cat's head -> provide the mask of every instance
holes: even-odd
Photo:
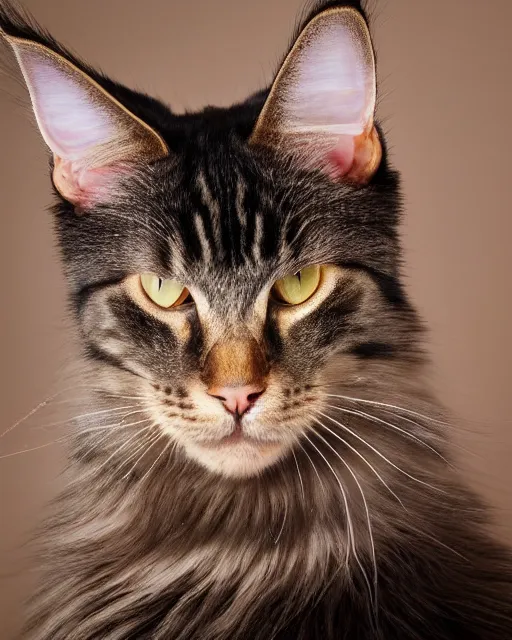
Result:
[[[335,384],[350,385],[366,377],[386,375],[387,362],[411,359],[410,331],[415,322],[398,282],[398,245],[396,232],[399,204],[397,175],[387,165],[382,135],[374,123],[376,88],[374,56],[366,20],[356,7],[330,2],[307,19],[270,89],[228,109],[208,109],[198,114],[176,115],[155,100],[122,87],[90,69],[13,11],[0,10],[0,24],[17,58],[27,84],[38,126],[52,153],[52,177],[58,200],[56,222],[67,276],[86,353],[107,393],[139,399],[147,418],[138,429],[150,436],[155,428],[190,458],[213,471],[230,476],[251,476],[290,456],[291,449],[314,423]]]

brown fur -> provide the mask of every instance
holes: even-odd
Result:
[[[401,284],[398,224],[402,207],[398,175],[389,165],[383,133],[376,124],[383,154],[371,159],[370,182],[334,179],[310,166],[292,144],[254,144],[251,137],[270,92],[263,91],[234,107],[176,116],[162,103],[117,84],[80,62],[28,19],[0,0],[0,27],[8,36],[37,42],[65,57],[163,139],[170,153],[152,164],[142,158],[79,216],[73,202],[56,193],[55,225],[69,287],[70,307],[84,347],[79,382],[87,400],[73,423],[66,485],[37,537],[40,584],[32,600],[23,637],[34,640],[503,640],[512,636],[512,560],[510,551],[489,534],[487,511],[453,467],[450,438],[453,423],[428,389],[422,325]],[[266,389],[242,420],[245,441],[222,445],[234,430],[234,419],[208,391],[208,386],[264,379]],[[322,265],[322,282],[313,296],[301,305],[283,306],[268,296],[274,282],[309,265]],[[139,286],[143,272],[177,280],[189,290],[194,303],[166,311],[151,305]],[[358,2],[320,2],[305,20],[306,25],[323,9],[349,5],[364,15]]]

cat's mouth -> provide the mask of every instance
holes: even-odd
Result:
[[[232,446],[244,445],[257,448],[261,450],[270,450],[282,446],[282,443],[276,440],[267,440],[255,438],[245,433],[241,424],[238,420],[232,433],[219,439],[204,441],[206,442],[201,442],[201,446],[210,449],[220,449]]]
[[[226,422],[222,423],[211,433],[197,432],[183,441],[186,453],[193,459],[208,469],[222,475],[230,477],[247,477],[257,475],[283,457],[293,443],[290,438],[274,429],[273,433],[263,425],[249,420],[244,425],[244,418],[240,421],[230,421],[230,427]]]

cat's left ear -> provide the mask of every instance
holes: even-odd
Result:
[[[369,181],[379,166],[382,156],[382,148],[374,122],[376,95],[375,59],[370,34],[363,16],[353,8],[344,6],[325,10],[312,19],[300,34],[278,73],[251,137],[252,143],[271,147],[294,155],[301,166],[324,170],[334,179],[344,179],[363,184]]]
[[[168,155],[167,145],[155,131],[129,111],[87,74],[58,53],[39,43],[3,34],[13,49],[29,90],[32,105],[40,132],[54,156],[53,182],[60,194],[67,200],[82,208],[108,194],[117,172],[127,170],[131,163],[151,162]]]

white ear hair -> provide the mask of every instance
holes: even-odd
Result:
[[[73,202],[90,200],[99,184],[98,177],[101,173],[101,184],[103,191],[108,183],[107,169],[133,162],[151,162],[168,155],[167,146],[159,134],[129,111],[87,74],[61,55],[41,44],[20,38],[5,36],[13,49],[27,85],[38,126],[46,143],[54,154],[54,184],[64,197]]]
[[[88,151],[106,142],[115,136],[115,126],[101,102],[94,100],[94,93],[101,91],[97,86],[92,90],[91,81],[80,77],[80,72],[55,53],[50,58],[39,45],[25,42],[23,46],[14,44],[14,50],[29,91],[35,116],[42,135],[46,143],[55,155],[70,160],[77,160],[87,155]]]
[[[324,11],[310,21],[299,36],[278,74],[257,123],[251,139],[253,143],[281,148],[295,154],[303,165],[324,168],[330,164],[329,173],[340,176],[349,176],[364,182],[375,170],[380,160],[381,148],[374,126],[374,115],[376,100],[376,79],[373,49],[368,28],[362,15],[351,7],[339,7]]]
[[[327,134],[360,135],[373,120],[376,94],[375,85],[375,70],[371,46],[366,26],[360,15],[354,11],[337,14],[337,19],[328,20],[323,28],[313,28],[308,44],[299,51],[296,63],[296,76],[284,101],[286,125],[292,130],[307,131],[323,131]]]

